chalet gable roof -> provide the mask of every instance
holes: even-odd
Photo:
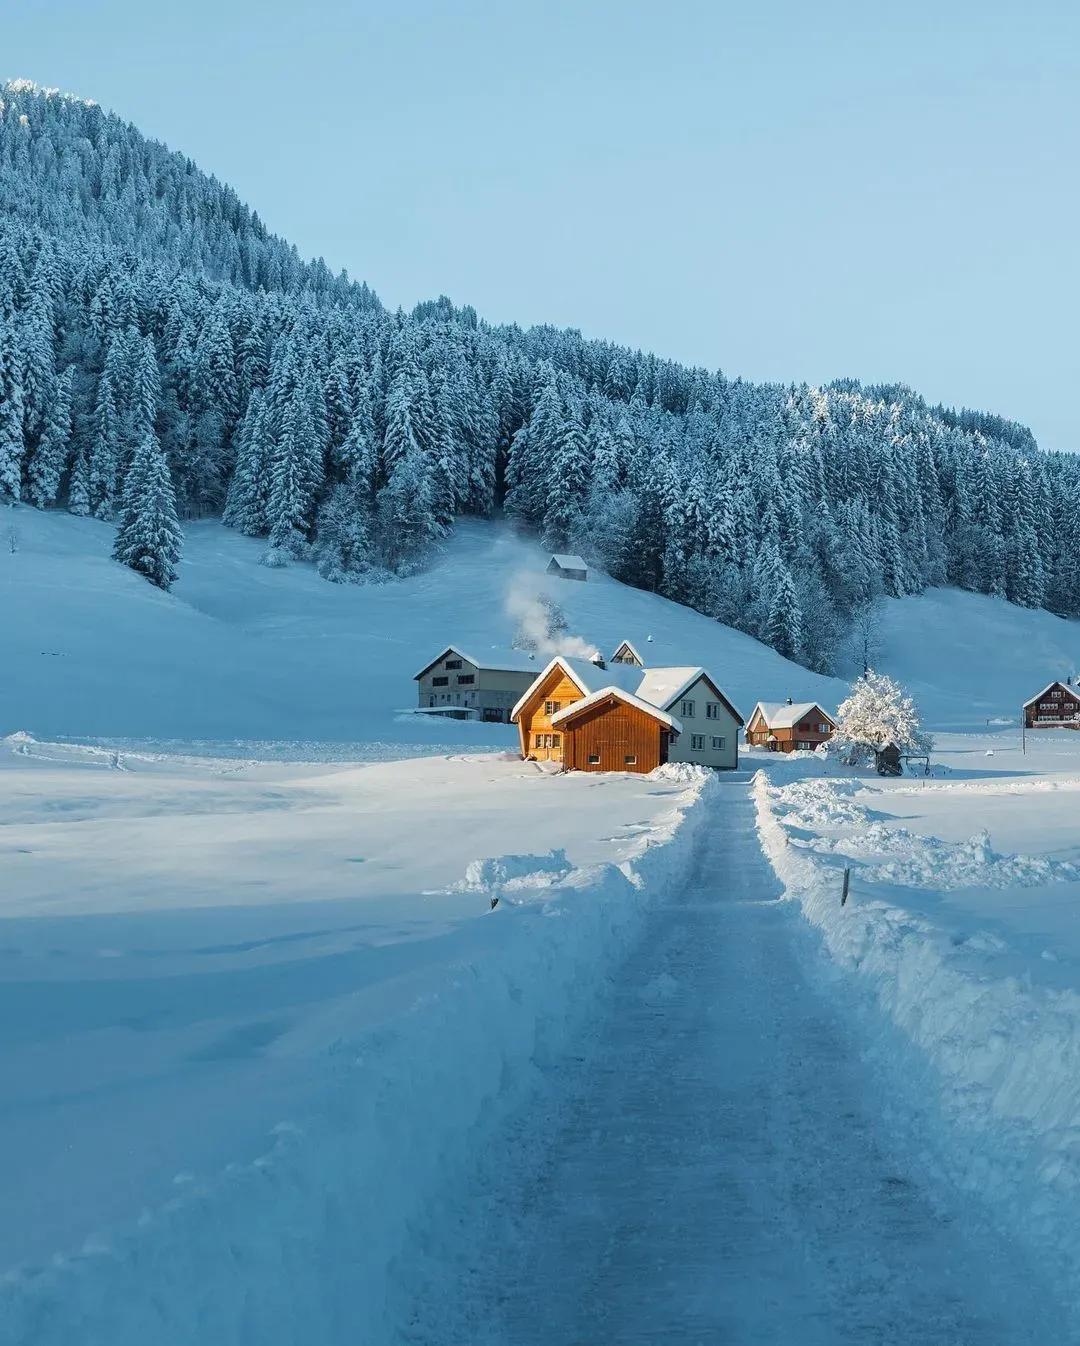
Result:
[[[682,724],[678,719],[655,705],[618,686],[611,685],[602,687],[564,708],[551,717],[551,725],[562,724],[576,717],[585,711],[609,698],[615,698],[633,707],[664,725],[676,733],[682,733]]]
[[[751,716],[751,722],[759,712],[765,725],[770,728],[794,728],[797,723],[808,716],[816,713],[831,726],[835,729],[836,725],[832,717],[817,703],[775,703],[757,702]]]
[[[535,673],[537,666],[537,659],[529,651],[505,650],[497,650],[490,652],[485,658],[478,658],[455,645],[448,645],[413,676],[417,681],[448,655],[461,658],[479,669],[502,672],[522,672]]]
[[[618,657],[621,651],[626,650],[634,657],[640,665],[644,666],[645,662],[636,647],[628,640],[621,640],[612,655],[612,661],[617,663]]]
[[[511,713],[511,720],[516,721],[541,684],[558,667],[574,682],[585,698],[597,692],[617,688],[645,704],[665,712],[670,711],[677,700],[703,677],[717,697],[742,725],[744,719],[703,667],[666,667],[647,669],[632,664],[614,663],[603,667],[589,660],[556,655],[538,674],[536,679],[517,702]]]
[[[1070,685],[1060,680],[1055,680],[1049,684],[1039,693],[1024,703],[1024,709],[1030,707],[1039,701],[1055,688],[1060,688],[1075,700],[1080,701],[1080,687]]]

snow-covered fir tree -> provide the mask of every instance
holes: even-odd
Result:
[[[126,477],[113,553],[114,559],[134,569],[160,588],[167,590],[175,579],[182,546],[182,534],[177,517],[174,489],[167,461],[155,435],[148,431],[136,449]]]

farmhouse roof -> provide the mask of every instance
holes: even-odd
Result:
[[[835,728],[835,721],[822,708],[818,703],[775,703],[757,702],[751,717],[751,721],[759,711],[766,725],[771,728],[793,728],[797,723],[808,715],[817,712]]]
[[[735,717],[743,724],[742,717],[704,668],[687,666],[646,669],[630,664],[613,663],[603,667],[589,660],[564,656],[556,656],[537,673],[537,678],[521,697],[511,712],[511,720],[516,720],[538,683],[557,666],[570,677],[585,697],[614,687],[655,709],[666,711],[701,677],[706,678]]]
[[[568,554],[553,553],[551,557],[562,569],[574,569],[587,570],[588,566],[586,561],[578,555]]]
[[[1059,679],[1054,681],[1049,684],[1039,693],[1024,703],[1024,709],[1026,709],[1042,699],[1045,695],[1056,687],[1060,687],[1067,692],[1075,699],[1080,700],[1080,687],[1075,687],[1064,682]]]
[[[494,650],[480,658],[455,645],[448,645],[413,676],[414,680],[419,679],[433,667],[448,655],[457,656],[481,669],[495,671],[529,672],[535,673],[537,666],[536,656],[527,651],[509,650]]]
[[[599,688],[582,699],[567,706],[551,717],[552,725],[561,724],[573,718],[593,706],[613,697],[635,708],[663,724],[676,733],[682,733],[682,726],[679,720],[654,704],[645,700],[622,688],[614,685]]]
[[[640,670],[642,677],[636,691],[641,698],[665,709],[670,709],[701,677],[707,680],[736,719],[742,724],[743,718],[737,709],[719,687],[705,668],[700,666],[677,666]]]

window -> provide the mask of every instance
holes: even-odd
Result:
[[[811,751],[815,750],[816,746],[814,743],[807,741],[796,741],[796,749],[802,751]]]
[[[693,718],[695,711],[695,704],[693,700],[683,700],[681,703],[680,716],[683,718]]]
[[[704,735],[691,735],[691,749],[694,751],[700,751],[704,750]]]
[[[828,725],[824,723],[819,723],[817,727],[819,733],[828,735],[830,733],[830,729]]]
[[[1062,698],[1062,691],[1059,689],[1054,689],[1051,694],[1053,699],[1058,699],[1058,700]]]
[[[552,748],[560,748],[561,744],[561,736],[558,734],[554,734],[551,736],[552,742]]]
[[[457,678],[457,684],[473,684],[475,681],[475,675],[471,674],[465,675],[460,673]]]
[[[557,701],[546,701],[544,704],[544,714],[549,717],[559,712],[561,708],[561,702]]]
[[[543,745],[543,735],[538,732],[535,736],[535,747],[540,749]]]
[[[720,704],[715,702],[706,702],[706,718],[714,720],[720,718]]]
[[[462,659],[448,659],[445,663],[445,668],[448,670],[457,670],[462,668]]]
[[[636,765],[637,761],[636,755],[626,755],[624,758],[624,765]]]
[[[449,682],[449,678],[444,676],[432,677],[432,686],[443,687],[447,686]]]
[[[721,736],[712,736],[712,748],[716,751],[723,751],[725,747],[725,738]]]
[[[589,765],[598,765],[600,761],[599,754],[589,754],[587,760]]]

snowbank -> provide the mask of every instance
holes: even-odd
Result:
[[[951,1180],[980,1195],[1003,1225],[1021,1234],[1068,1293],[1080,1282],[1080,1225],[1075,1217],[1080,1190],[1080,996],[1075,989],[1037,985],[1020,966],[1006,943],[990,930],[952,931],[898,905],[892,884],[931,885],[937,864],[937,884],[1022,884],[1066,877],[1073,867],[1022,857],[996,856],[982,838],[958,845],[893,833],[890,845],[907,851],[906,861],[859,869],[848,904],[841,907],[842,867],[848,857],[883,846],[883,833],[851,799],[861,783],[818,780],[775,786],[759,771],[753,781],[761,843],[785,889],[821,933],[830,955],[861,984],[885,1019],[870,1015],[871,1032],[878,1023],[881,1052],[895,1054],[895,1029],[914,1049],[905,1067],[905,1087],[939,1099],[949,1124],[941,1128],[941,1162]],[[823,839],[806,830],[822,825],[843,827],[842,839]]]
[[[11,1276],[0,1289],[0,1340],[50,1346],[74,1342],[167,1346],[212,1341],[275,1343],[350,1339],[366,1343],[400,1339],[408,1324],[390,1321],[387,1289],[394,1284],[394,1262],[437,1221],[457,1218],[439,1207],[439,1192],[470,1166],[526,1091],[535,1071],[561,1055],[603,980],[636,934],[645,905],[685,875],[701,814],[692,807],[714,783],[698,769],[640,841],[635,859],[552,874],[556,856],[536,860],[543,880],[526,893],[521,863],[490,864],[478,875],[495,894],[510,888],[515,895],[445,937],[457,943],[439,978],[403,975],[393,995],[382,985],[376,1023],[362,991],[336,1013],[334,1044],[311,1082],[312,1116],[280,1124],[272,1150],[252,1164],[233,1167],[209,1182],[177,1175],[175,1200],[143,1216],[138,1227],[89,1244],[80,1254],[38,1271]]]

